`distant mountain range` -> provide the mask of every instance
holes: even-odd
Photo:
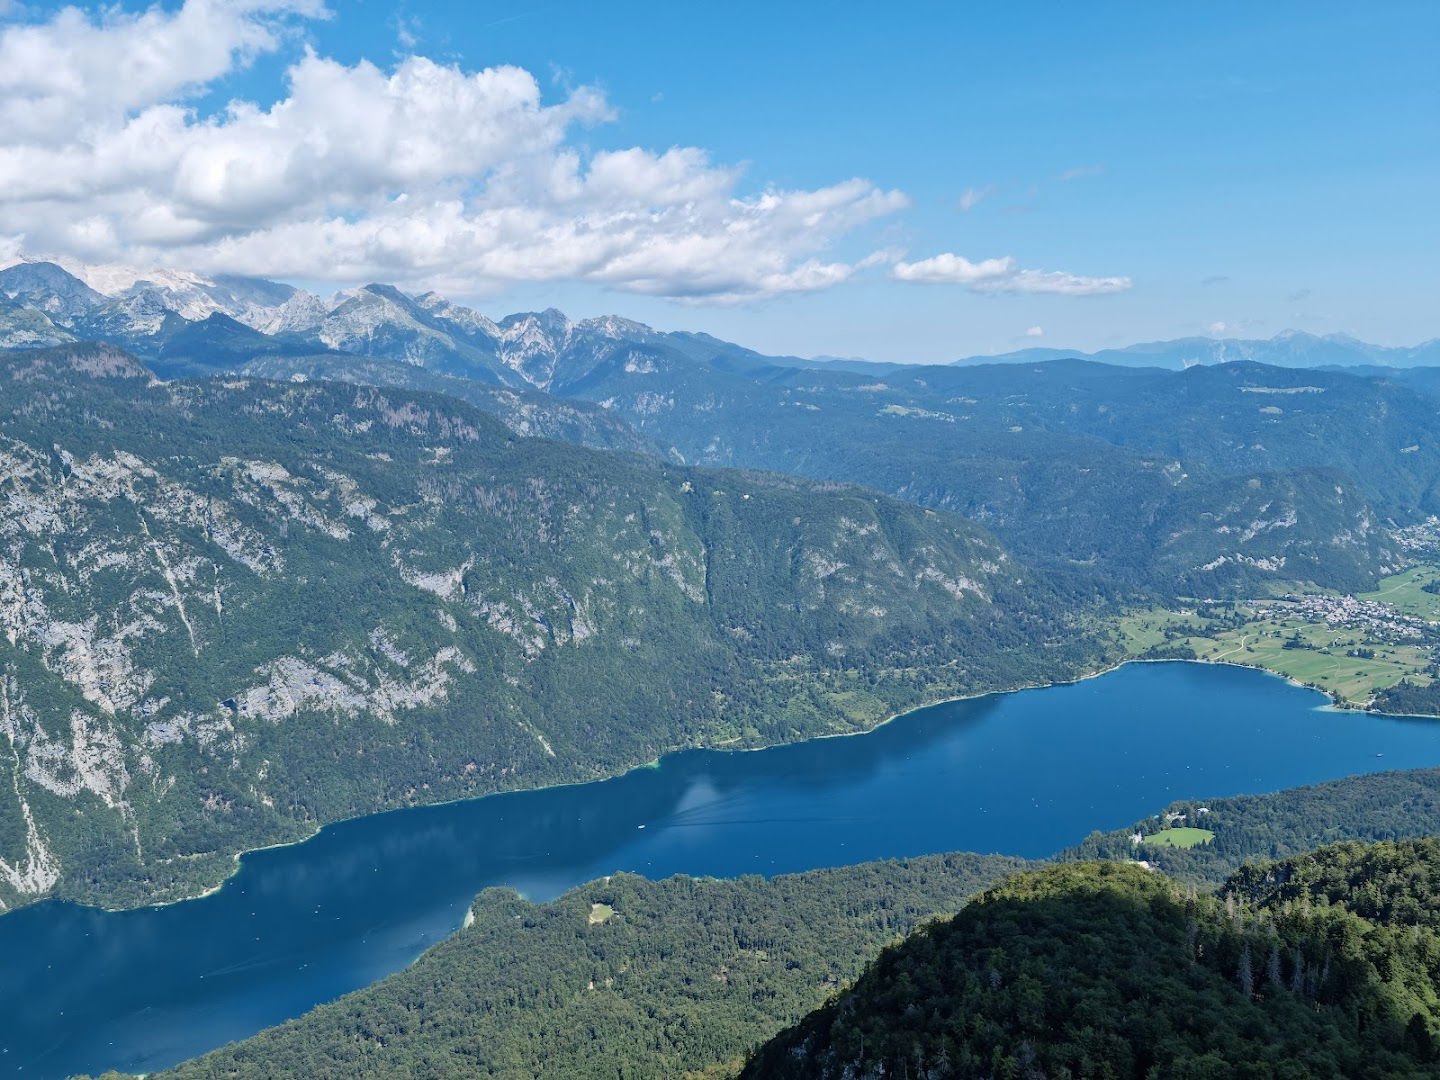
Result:
[[[600,449],[620,449],[703,466],[756,468],[863,486],[980,523],[1021,559],[1112,588],[1143,588],[1210,596],[1280,577],[1361,589],[1398,558],[1388,528],[1440,510],[1440,445],[1431,441],[1438,368],[1364,369],[1295,371],[1239,359],[1175,370],[1130,359],[1126,367],[1034,353],[1030,362],[916,366],[764,355],[701,333],[664,332],[615,316],[573,321],[555,309],[493,319],[432,293],[409,295],[391,285],[373,284],[329,298],[265,280],[27,261],[0,270],[0,345],[98,340],[123,346],[162,379],[235,374],[286,382],[338,382],[444,394],[494,415],[517,436],[541,435]]]
[[[1080,358],[1118,366],[1182,369],[1198,365],[1248,361],[1275,366],[1305,368],[1332,367],[1363,367],[1402,368],[1440,365],[1440,339],[1434,339],[1412,346],[1384,346],[1367,343],[1345,334],[1318,335],[1288,329],[1268,339],[1250,339],[1193,337],[1135,344],[1127,347],[1090,352],[1042,347],[1029,348],[1003,354],[971,356],[953,362],[957,365],[1042,362],[1057,359]]]
[[[324,299],[308,291],[261,279],[37,261],[19,261],[0,270],[0,348],[30,348],[100,340],[128,347],[164,376],[194,375],[239,369],[252,361],[268,357],[356,356],[401,362],[437,373],[503,386],[567,393],[585,380],[603,360],[643,369],[654,361],[648,350],[750,367],[778,364],[793,368],[817,364],[798,357],[768,357],[699,333],[661,333],[635,321],[612,316],[574,322],[557,310],[511,314],[498,321],[432,293],[412,295],[378,282]]]
[[[642,369],[656,359],[651,349],[746,370],[779,367],[880,374],[900,366],[850,357],[769,356],[701,333],[664,332],[616,315],[573,322],[557,310],[515,313],[496,320],[432,292],[412,296],[391,285],[374,283],[326,297],[261,278],[22,259],[0,269],[0,348],[31,348],[89,340],[111,341],[132,349],[162,376],[235,370],[260,357],[357,356],[393,361],[496,385],[571,395],[621,351],[620,363]],[[1033,363],[1076,357],[1119,366],[1182,369],[1197,365],[1249,361],[1284,367],[1404,368],[1440,365],[1440,338],[1404,348],[1374,345],[1346,336],[1286,331],[1270,339],[1184,338],[1092,352],[1043,347],[957,360],[956,365]]]

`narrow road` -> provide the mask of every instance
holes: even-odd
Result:
[[[1237,645],[1231,649],[1217,654],[1210,659],[1215,660],[1220,660],[1227,656],[1231,655],[1244,649],[1246,644],[1247,638],[1242,635]]]

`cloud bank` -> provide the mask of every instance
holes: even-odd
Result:
[[[681,300],[738,301],[829,288],[892,256],[879,252],[850,262],[833,256],[835,246],[863,225],[906,208],[907,196],[857,177],[812,190],[742,191],[742,169],[715,164],[703,148],[584,150],[576,135],[615,116],[603,93],[585,86],[548,102],[532,73],[509,65],[473,71],[411,55],[386,68],[364,61],[348,66],[306,50],[288,67],[282,92],[270,106],[236,100],[208,115],[194,107],[220,80],[296,39],[304,20],[327,16],[321,0],[187,0],[174,10],[65,9],[44,22],[0,24],[0,249],[341,283],[380,279],[472,295],[529,282],[576,281]],[[1073,293],[1114,291],[1120,281],[1016,269],[1010,259],[978,263],[948,254],[916,263],[894,262],[893,275],[905,281],[955,281],[982,290]]]
[[[1021,268],[1011,256],[974,262],[953,253],[944,253],[930,258],[914,262],[898,261],[891,272],[897,280],[914,283],[961,285],[978,292],[1007,293],[1046,293],[1073,296],[1099,295],[1123,291],[1132,288],[1130,277],[1085,277],[1059,271],[1047,271]]]

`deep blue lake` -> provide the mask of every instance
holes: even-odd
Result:
[[[960,850],[1044,856],[1081,839],[1092,829],[1120,828],[1176,799],[1268,791],[1361,772],[1440,765],[1440,723],[1325,710],[1323,696],[1255,671],[1207,664],[1134,664],[1082,683],[940,705],[909,714],[868,735],[815,741],[751,753],[688,751],[610,781],[381,814],[331,826],[304,844],[246,855],[239,873],[215,895],[166,907],[111,914],[49,901],[0,918],[0,1076],[55,1077],[107,1069],[154,1070],[240,1038],[393,972],[460,926],[470,901],[483,887],[506,884],[539,901],[619,868],[653,876],[771,874],[892,857]]]

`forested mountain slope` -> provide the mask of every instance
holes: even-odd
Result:
[[[1440,937],[1435,930],[1440,841],[1424,840],[1368,851],[1347,844],[1278,864],[1247,869],[1222,889],[1223,899],[1198,895],[1155,872],[1120,863],[1078,863],[1018,876],[981,895],[954,918],[930,925],[882,955],[852,988],[759,1051],[741,1074],[746,1079],[909,1075],[942,1078],[1014,1076],[1377,1078],[1432,1077],[1440,1073]],[[1383,884],[1385,902],[1371,899]]]
[[[1193,368],[1183,372],[1122,373],[1096,365],[1070,362],[1017,373],[993,388],[1008,395],[1003,408],[1015,424],[1028,415],[1030,425],[1082,434],[1203,465],[1229,474],[1322,467],[1349,478],[1385,514],[1440,509],[1440,445],[1433,437],[1436,409],[1430,397],[1388,378],[1364,377],[1338,371],[1292,370],[1245,362]],[[973,381],[925,372],[927,385],[936,393],[981,393]]]
[[[518,435],[548,438],[599,449],[615,449],[666,457],[664,452],[613,411],[579,399],[564,399],[533,390],[510,388],[466,378],[442,374],[405,362],[332,353],[260,357],[238,367],[237,373],[281,381],[325,380],[447,394],[493,415]]]
[[[679,334],[659,340],[613,341],[588,355],[578,378],[550,383],[552,395],[597,402],[685,460],[714,465],[756,467],[872,486],[911,501],[960,513],[996,531],[1015,552],[1113,586],[1206,595],[1277,580],[1309,580],[1344,588],[1362,588],[1397,559],[1385,526],[1430,513],[1440,454],[1425,435],[1434,404],[1408,389],[1374,380],[1235,364],[1201,373],[1138,371],[1075,363],[965,369],[909,368],[877,376],[779,365],[729,347],[678,348]],[[248,368],[279,376],[315,366],[311,359],[277,356],[251,362]],[[331,372],[353,368],[351,379],[396,380],[363,374],[369,361],[330,358]]]
[[[1395,928],[1413,927],[1440,932],[1440,841],[1431,837],[1371,844],[1345,843],[1267,864],[1254,864],[1241,868],[1227,881],[1224,890],[1251,905],[1270,910],[1291,906],[1339,906],[1367,920]]]
[[[973,524],[865,491],[767,475],[707,471],[518,436],[488,415],[450,397],[329,383],[273,383],[248,377],[163,383],[112,346],[82,345],[0,356],[0,769],[0,901],[9,907],[47,893],[119,905],[190,893],[223,877],[235,851],[304,835],[325,821],[386,807],[614,774],[679,746],[761,744],[872,725],[894,711],[940,697],[1074,674],[1095,657],[1095,643],[1068,623],[1065,602]]]
[[[1429,436],[1435,405],[1422,394],[1381,380],[1235,364],[1180,373],[1114,368],[1079,362],[973,368],[908,368],[878,376],[788,369],[725,371],[655,353],[647,364],[602,367],[574,392],[614,408],[652,438],[694,462],[767,468],[866,484],[921,504],[953,510],[994,530],[1018,553],[1122,584],[1205,595],[1269,580],[1308,579],[1342,587],[1359,587],[1396,558],[1385,527],[1387,519],[1412,520],[1435,510],[1440,448]]]

